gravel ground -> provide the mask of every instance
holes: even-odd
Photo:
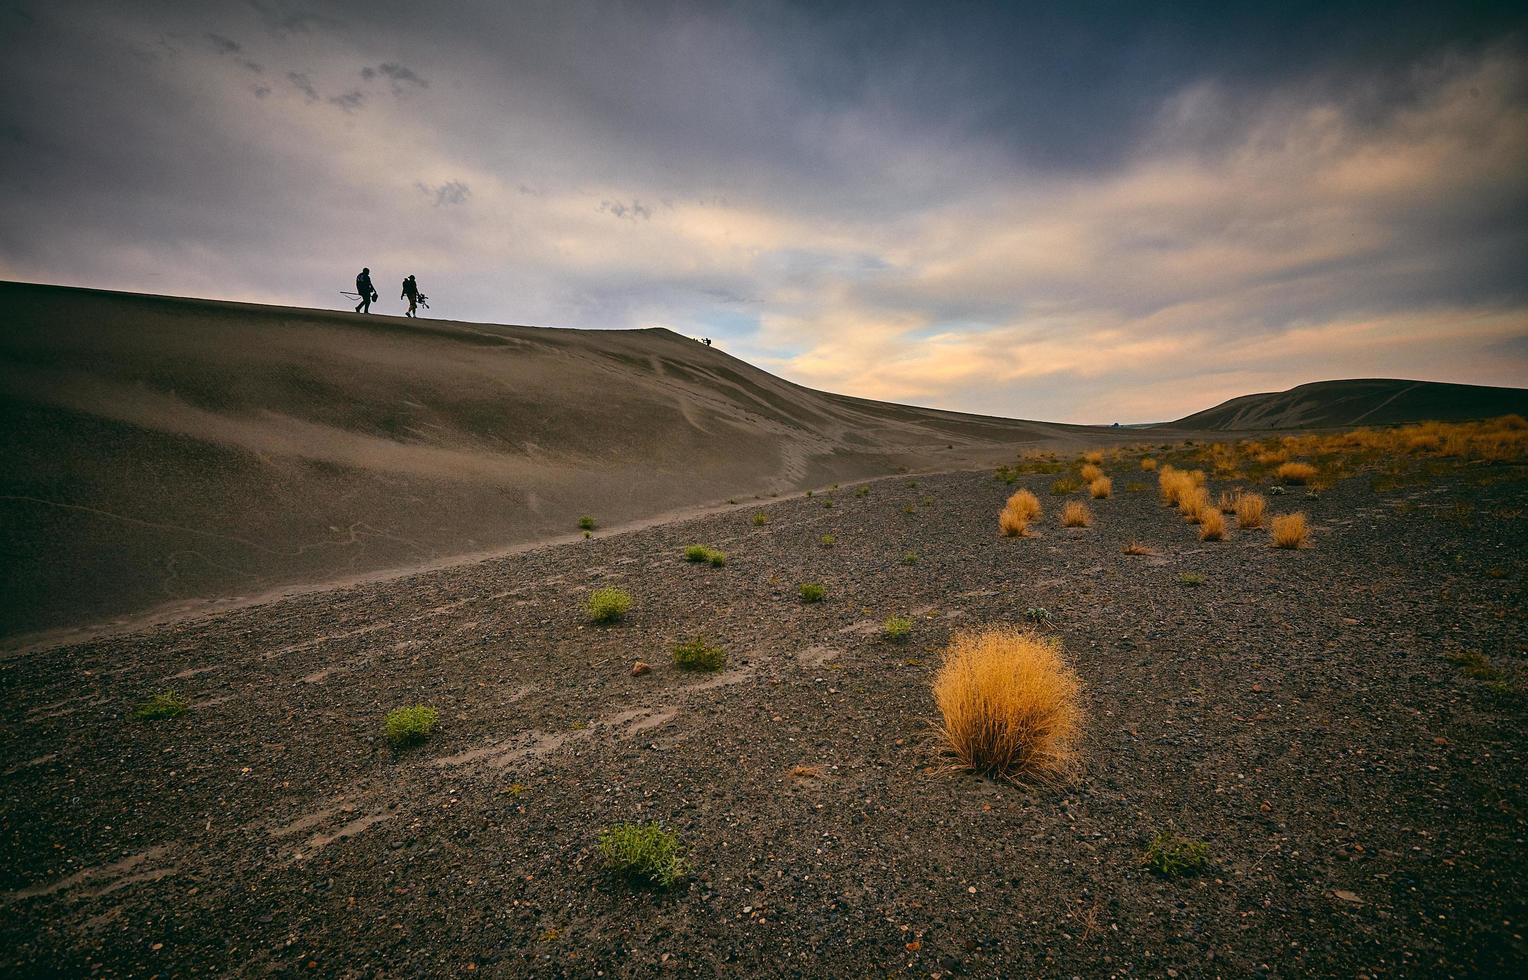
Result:
[[[801,497],[385,582],[314,594],[0,661],[1,971],[12,974],[639,975],[733,971],[746,975],[1522,975],[1525,967],[1524,468],[1463,466],[1381,493],[1358,476],[1310,500],[1302,490],[1269,499],[1273,510],[1305,509],[1314,526],[1311,548],[1275,551],[1262,531],[1202,544],[1129,461],[1110,465],[1116,497],[1093,502],[1093,528],[1061,529],[1049,476],[1022,477],[1048,508],[1032,538],[999,539],[994,515],[1010,489],[984,472],[898,478]],[[1043,608],[1086,686],[1086,769],[1071,786],[1023,789],[950,772],[934,738],[930,678],[952,629],[1022,619]],[[635,888],[602,869],[593,838],[603,826],[658,819],[685,839],[695,872],[667,894]],[[1161,829],[1207,842],[1213,865],[1199,876],[1163,880],[1139,864],[1144,846]],[[380,736],[384,711],[415,702],[437,706],[442,724],[425,745],[395,754]],[[679,672],[669,659],[672,643],[697,636],[725,646],[729,663],[717,674]],[[636,601],[625,623],[593,626],[582,610],[589,589],[625,587]],[[123,717],[139,699],[173,686],[194,705],[182,718],[142,723]],[[692,542],[727,551],[725,568],[685,564],[678,552]],[[917,620],[908,642],[883,640],[879,623],[897,613]],[[1475,677],[1449,657],[1481,652],[1505,679]],[[795,589],[809,580],[827,587],[826,602],[801,605]],[[1153,555],[1120,553],[1134,539]]]

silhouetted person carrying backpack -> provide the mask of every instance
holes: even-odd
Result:
[[[369,268],[364,268],[356,279],[356,290],[361,301],[354,310],[359,313],[364,312],[369,313],[369,306],[378,296],[370,279]]]
[[[417,306],[421,298],[414,275],[410,275],[402,281],[402,292],[399,298],[407,298],[409,306],[406,316],[415,317]]]

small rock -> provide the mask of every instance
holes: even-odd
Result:
[[[645,662],[639,660],[633,663],[630,673],[631,676],[639,676],[650,673],[652,669],[650,665]]]
[[[1340,889],[1335,889],[1332,894],[1338,899],[1351,904],[1361,905],[1365,903],[1358,895],[1351,891]]]

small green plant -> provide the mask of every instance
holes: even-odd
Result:
[[[809,604],[822,601],[826,595],[826,590],[822,585],[815,583],[803,583],[798,588],[800,602]]]
[[[684,560],[693,563],[708,563],[717,567],[725,565],[727,561],[727,557],[725,553],[704,545],[695,544],[686,547],[683,552]]]
[[[932,507],[935,503],[935,498],[931,496],[925,496],[919,500],[920,506],[927,507]]]
[[[592,538],[592,534],[589,530],[582,531],[582,537],[587,540]]]
[[[588,613],[595,622],[608,623],[621,620],[630,610],[632,603],[630,594],[619,588],[607,587],[594,590],[589,596],[587,603]]]
[[[914,624],[912,619],[899,616],[894,616],[885,620],[883,624],[883,634],[886,639],[896,642],[905,641],[910,635]]]
[[[1135,493],[1144,491],[1147,487],[1144,483],[1137,481],[1127,482],[1125,489],[1129,492]]]
[[[1204,576],[1200,573],[1188,572],[1179,574],[1178,579],[1179,583],[1185,586],[1199,586],[1204,584],[1205,580]]]
[[[598,845],[608,868],[636,883],[659,888],[669,888],[685,877],[689,869],[679,837],[656,823],[625,823],[606,829],[599,834]]]
[[[830,497],[823,500],[823,508],[831,509],[834,505],[834,499]]]
[[[915,551],[909,550],[903,554],[901,561],[905,565],[916,565],[919,561],[919,554]]]
[[[825,534],[820,538],[820,543],[823,548],[831,548],[835,546],[836,542],[836,537],[831,534]]]
[[[808,498],[812,498],[814,495],[814,491],[810,489],[806,491],[805,496]]]
[[[1501,682],[1505,680],[1505,675],[1493,665],[1488,657],[1480,651],[1472,650],[1470,651],[1461,651],[1448,654],[1446,658],[1451,663],[1461,668],[1466,675],[1472,678],[1493,682]]]
[[[129,715],[135,720],[147,721],[178,717],[187,713],[190,708],[189,702],[175,690],[168,690],[153,695],[135,707]]]
[[[1052,621],[1052,617],[1048,610],[1042,607],[1030,607],[1024,613],[1025,619],[1032,623],[1039,625],[1049,625]]]
[[[726,660],[726,653],[721,647],[708,644],[701,639],[676,644],[673,648],[673,657],[675,665],[681,669],[690,670],[716,670],[724,667]]]
[[[583,530],[587,531],[591,531],[596,528],[597,524],[596,519],[589,515],[583,515],[578,520],[578,527]]]
[[[422,705],[396,708],[388,712],[384,720],[384,733],[391,744],[396,748],[402,748],[420,743],[429,737],[438,721],[438,713],[435,708]]]
[[[1164,878],[1175,878],[1199,874],[1210,867],[1209,846],[1204,842],[1182,837],[1167,831],[1161,831],[1152,839],[1142,857],[1141,864]]]
[[[1052,482],[1050,489],[1051,493],[1055,495],[1067,495],[1075,492],[1080,488],[1080,484],[1075,480],[1069,477],[1065,477]]]
[[[905,505],[903,509],[903,513],[910,514],[916,514],[916,507],[910,503]]]
[[[763,526],[768,524],[770,520],[769,516],[766,514],[761,512],[753,515],[752,522],[755,526]]]
[[[862,485],[855,490],[855,496],[862,498],[868,496],[870,489],[868,485]]]

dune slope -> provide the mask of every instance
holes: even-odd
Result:
[[[2,283],[0,331],[0,543],[6,554],[0,592],[0,636],[73,625],[172,603],[251,594],[393,568],[405,568],[569,534],[584,513],[609,526],[738,498],[911,469],[984,464],[1041,441],[1119,438],[1102,430],[982,417],[859,400],[802,388],[666,330],[584,331],[422,320]]]
[[[1356,379],[1310,383],[1279,392],[1244,395],[1168,424],[1173,427],[1203,430],[1242,430],[1401,424],[1426,420],[1461,421],[1528,412],[1528,390],[1521,389],[1390,379]]]

